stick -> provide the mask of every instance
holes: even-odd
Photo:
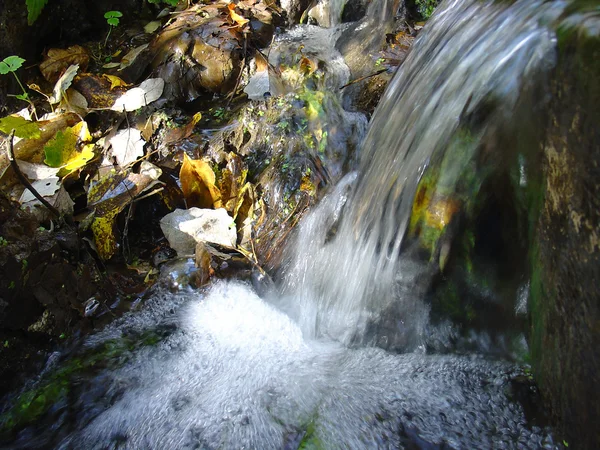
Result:
[[[17,176],[23,185],[51,212],[56,218],[60,219],[61,215],[59,211],[40,195],[35,189],[32,185],[23,174],[20,169],[16,161],[14,154],[13,142],[14,138],[15,130],[13,129],[9,136],[9,146],[8,157],[11,165]]]
[[[361,77],[351,81],[339,88],[341,90],[351,85],[359,82],[374,76],[376,76],[382,73],[387,71],[387,69],[381,69],[376,72],[362,77]]]

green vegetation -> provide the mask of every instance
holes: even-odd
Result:
[[[5,75],[11,72],[24,93],[14,96],[19,99],[28,102],[33,108],[33,105],[26,90],[24,86],[18,77],[16,72],[22,65],[26,60],[16,55],[12,55],[5,58],[4,60],[0,61],[0,75]]]
[[[433,13],[439,2],[439,0],[416,0],[415,3],[418,12],[424,20],[428,20]]]
[[[120,18],[124,15],[119,11],[109,11],[104,14],[104,18],[106,19],[107,23],[109,26],[109,30],[106,37],[104,45],[106,47],[108,39],[111,33],[112,29],[118,26],[120,22]]]
[[[163,3],[168,5],[172,7],[176,7],[180,2],[180,0],[149,0],[147,1],[151,4],[158,4]]]
[[[47,4],[48,0],[26,0],[26,4],[28,16],[28,23],[30,26],[37,20],[46,4]]]

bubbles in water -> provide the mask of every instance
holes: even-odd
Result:
[[[511,378],[519,372],[508,363],[488,361],[475,357],[408,355],[393,355],[376,348],[348,349],[332,342],[304,339],[298,326],[287,316],[259,298],[248,285],[237,282],[218,282],[203,296],[184,294],[175,297],[158,296],[140,313],[128,315],[117,324],[91,339],[96,344],[135,332],[149,330],[169,324],[176,325],[175,331],[157,344],[144,347],[131,354],[128,363],[114,371],[106,371],[84,383],[81,390],[102,389],[101,401],[79,405],[87,411],[95,411],[95,416],[74,414],[73,432],[60,443],[59,448],[145,448],[268,449],[295,448],[302,442],[326,448],[402,448],[412,442],[454,448],[515,448],[517,440],[526,448],[534,448],[545,437],[526,428],[520,405],[509,401],[505,394]],[[93,385],[101,379],[102,385]]]

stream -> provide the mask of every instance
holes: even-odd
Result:
[[[432,352],[430,342],[448,340],[453,331],[447,324],[434,324],[429,321],[430,307],[422,294],[429,278],[423,275],[424,266],[404,252],[413,199],[426,167],[456,152],[475,152],[478,143],[536,125],[535,116],[516,124],[514,111],[542,109],[546,100],[537,90],[554,64],[555,35],[543,25],[558,17],[562,9],[560,2],[519,1],[496,5],[476,0],[448,0],[440,7],[416,41],[410,55],[394,77],[374,115],[361,148],[357,171],[335,177],[340,181],[301,222],[275,285],[218,280],[202,291],[157,289],[145,303],[96,333],[50,356],[43,373],[26,385],[12,410],[4,410],[3,422],[21,430],[0,445],[12,449],[342,449],[469,449],[482,448],[515,449],[562,448],[549,430],[530,417],[521,391],[534,389],[524,368],[512,362],[476,353]],[[447,191],[460,190],[458,163],[445,165],[441,183]],[[34,397],[41,405],[33,420],[20,414],[19,404],[29,406]],[[456,137],[467,125],[471,147],[457,145]],[[291,31],[291,40],[308,26]],[[348,82],[347,73],[333,85]],[[330,57],[338,66],[337,52]]]

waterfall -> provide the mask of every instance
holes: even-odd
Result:
[[[516,146],[529,145],[536,114],[547,100],[538,86],[555,63],[555,36],[548,25],[563,11],[563,3],[538,0],[496,1],[446,0],[423,30],[406,61],[393,78],[373,118],[363,144],[358,169],[342,178],[303,221],[282,270],[282,282],[261,298],[248,282],[217,280],[203,292],[157,290],[139,309],[114,320],[109,326],[51,357],[39,378],[31,381],[0,416],[0,448],[109,449],[322,449],[487,448],[560,449],[550,431],[525,417],[534,388],[522,367],[475,354],[426,354],[422,350],[429,334],[429,306],[422,296],[423,265],[406,251],[406,236],[416,191],[428,168],[436,164],[443,168],[437,184],[448,191],[459,190],[463,162],[474,159],[481,145],[499,160],[512,150],[489,147],[489,142],[508,133]],[[468,132],[468,146],[458,138]]]
[[[348,344],[376,344],[404,351],[417,350],[422,345],[428,317],[428,307],[410,286],[415,284],[415,271],[401,251],[418,182],[431,161],[459,151],[452,142],[458,129],[471,118],[477,117],[475,141],[506,123],[510,123],[524,97],[534,97],[536,83],[553,67],[555,56],[555,36],[545,25],[559,14],[563,6],[552,2],[523,0],[512,3],[450,0],[442,5],[415,42],[410,54],[389,85],[375,113],[363,145],[358,175],[350,194],[345,180],[301,226],[283,282],[281,306],[296,320],[307,335],[332,337]],[[373,334],[373,325],[393,311],[395,325]],[[446,184],[456,183],[456,174],[445,173]],[[332,206],[343,201],[348,197],[344,207]]]

